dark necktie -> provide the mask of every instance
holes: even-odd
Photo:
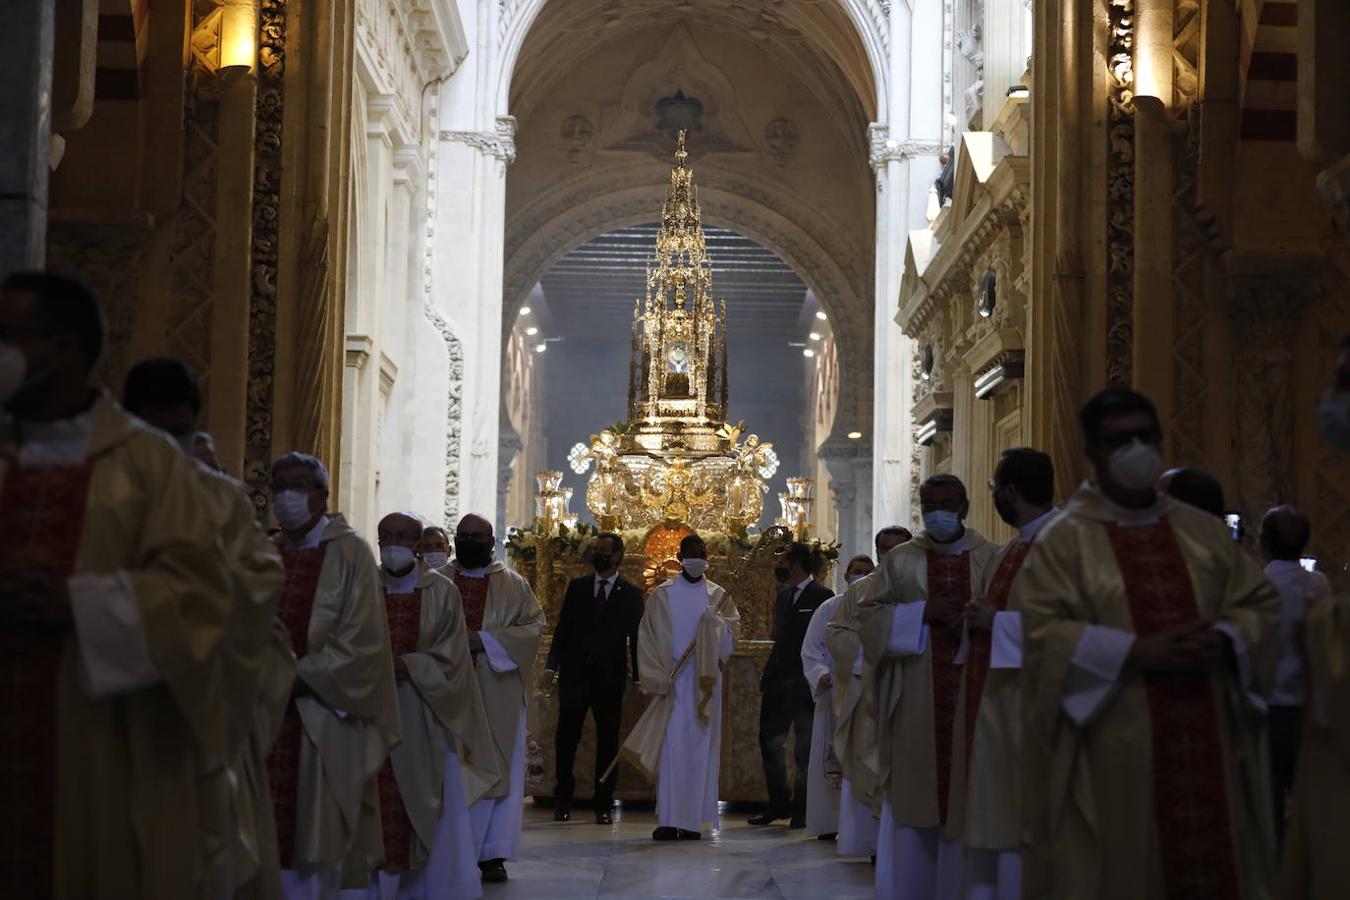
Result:
[[[597,584],[596,597],[595,596],[597,612],[603,610],[606,599],[606,581],[600,580]]]

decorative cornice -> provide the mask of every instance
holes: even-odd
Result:
[[[516,149],[514,141],[516,121],[514,116],[505,115],[497,117],[495,130],[491,132],[471,131],[441,130],[439,134],[439,140],[466,144],[497,159],[507,165],[516,159]]]
[[[887,125],[873,122],[868,125],[869,164],[875,172],[889,161],[902,161],[921,156],[938,156],[942,149],[940,142],[933,140],[916,140],[894,141],[889,139],[889,129]]]

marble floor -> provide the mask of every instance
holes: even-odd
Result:
[[[580,898],[823,898],[871,898],[873,867],[866,858],[839,858],[833,843],[820,841],[784,827],[752,827],[745,823],[754,810],[724,812],[722,829],[698,842],[657,843],[650,838],[656,819],[651,809],[616,810],[614,826],[595,826],[590,809],[577,808],[570,823],[554,823],[550,809],[534,807],[527,799],[521,859],[507,864],[510,880],[502,885],[484,885],[485,899],[576,900]]]

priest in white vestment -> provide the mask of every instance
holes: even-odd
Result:
[[[506,861],[518,858],[523,816],[527,686],[534,685],[533,674],[546,617],[526,579],[494,559],[494,538],[492,524],[479,515],[469,514],[457,526],[454,542],[453,582],[460,591],[475,673],[487,712],[493,740],[508,777],[471,806],[471,815],[482,878],[486,883],[507,881]]]
[[[500,763],[471,664],[460,593],[448,579],[419,565],[422,523],[410,514],[394,513],[381,520],[378,532],[385,600],[396,675],[402,737],[378,777],[385,856],[372,877],[368,900],[454,900],[481,896],[482,890],[469,806],[501,781]]]
[[[210,499],[215,528],[230,571],[234,607],[221,652],[221,680],[226,695],[227,739],[222,756],[203,759],[204,777],[200,790],[202,808],[213,824],[203,838],[205,897],[228,897],[246,891],[250,900],[277,900],[281,895],[276,833],[265,762],[290,696],[296,666],[290,643],[276,616],[285,576],[281,558],[257,518],[255,506],[241,483],[196,458],[193,451],[204,433],[196,430],[203,400],[197,378],[187,363],[170,357],[140,361],[127,373],[122,400],[127,411],[169,435],[191,461],[199,484]]]
[[[1080,414],[1094,481],[1082,486],[1036,540],[1012,591],[1023,613],[1025,655],[1022,673],[1023,883],[1026,896],[1092,897],[1121,900],[1145,897],[1265,899],[1274,895],[1274,838],[1264,740],[1264,698],[1276,667],[1279,596],[1249,551],[1232,541],[1221,519],[1155,491],[1163,436],[1156,409],[1148,399],[1126,389],[1108,389],[1091,399]]]
[[[0,300],[0,557],[0,797],[0,883],[5,897],[74,900],[97,897],[172,900],[199,896],[203,883],[202,843],[211,821],[198,802],[203,760],[220,757],[227,740],[226,696],[219,679],[219,654],[235,603],[211,508],[189,461],[167,438],[126,413],[92,382],[105,334],[99,304],[87,287],[71,279],[42,272],[19,272],[5,278]]]
[[[887,555],[878,571],[848,590],[829,626],[830,631],[854,631],[865,653],[860,700],[843,709],[836,730],[836,749],[854,781],[882,804],[878,843],[876,884],[878,897],[923,900],[953,897],[960,893],[961,845],[942,834],[947,815],[952,729],[960,677],[959,651],[965,611],[996,547],[963,524],[969,507],[965,486],[952,475],[936,475],[925,481],[920,491],[925,531]],[[857,717],[866,725],[857,729],[851,719]]]
[[[841,837],[845,826],[843,819],[863,814],[869,823],[875,821],[868,806],[850,798],[850,807],[841,811],[842,775],[833,747],[834,716],[833,701],[834,666],[826,640],[826,627],[842,595],[836,595],[816,609],[807,627],[801,653],[804,674],[812,690],[815,707],[807,784],[806,827],[809,835],[828,840]],[[870,556],[860,555],[849,561],[844,572],[846,586],[875,571]],[[874,852],[874,845],[864,855]]]
[[[995,507],[1002,521],[1019,530],[1016,537],[1001,547],[987,568],[976,598],[967,606],[964,660],[952,742],[952,765],[946,836],[962,843],[964,860],[962,896],[967,900],[1017,900],[1021,890],[1020,720],[1021,612],[1010,600],[1010,592],[1039,532],[1057,513],[1053,506],[1054,470],[1050,456],[1029,448],[1016,448],[1003,452],[990,485]]]
[[[288,900],[325,900],[339,895],[345,873],[357,885],[367,882],[369,870],[384,856],[375,777],[401,733],[387,621],[378,570],[369,544],[336,513],[327,513],[329,478],[321,461],[305,453],[288,453],[274,462],[270,476],[274,512],[283,530],[275,537],[287,573],[279,612],[297,656],[294,691],[267,762],[272,788],[283,888]]]
[[[718,792],[722,674],[733,648],[740,616],[722,588],[706,579],[707,549],[700,537],[691,534],[682,540],[678,556],[683,572],[654,589],[648,600],[638,639],[641,690],[655,697],[621,750],[649,778],[656,774],[658,823],[653,840],[699,840],[704,826],[718,827]]]

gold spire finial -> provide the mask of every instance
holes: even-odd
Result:
[[[683,167],[684,162],[688,155],[686,148],[686,136],[687,132],[684,128],[678,132],[677,145],[675,156],[677,167]]]

